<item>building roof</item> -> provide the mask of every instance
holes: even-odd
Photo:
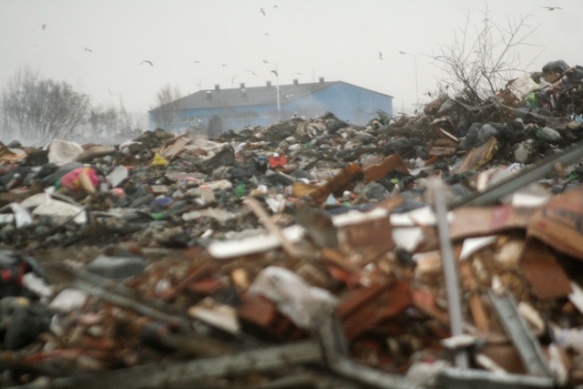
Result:
[[[258,86],[248,87],[242,84],[237,88],[222,89],[217,86],[213,89],[202,90],[176,100],[170,104],[174,104],[173,109],[198,109],[228,107],[253,106],[260,105],[275,105],[277,100],[277,86],[269,83],[264,86]],[[307,83],[296,83],[284,85],[279,85],[280,103],[283,104],[306,96],[336,84],[348,84],[341,81],[336,81],[326,82],[321,79],[319,82]],[[163,108],[166,105],[163,105],[148,112],[155,112]]]

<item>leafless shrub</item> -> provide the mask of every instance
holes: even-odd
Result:
[[[437,67],[444,71],[445,77],[438,82],[439,91],[466,103],[477,105],[481,104],[503,87],[516,71],[524,71],[517,68],[521,65],[520,57],[517,49],[521,46],[529,46],[527,39],[538,27],[530,27],[527,22],[530,16],[521,17],[517,20],[507,20],[504,27],[498,26],[492,19],[490,12],[487,8],[482,13],[482,20],[480,25],[471,25],[469,14],[464,27],[455,34],[453,44],[440,47],[440,54],[435,57]]]
[[[128,112],[120,98],[119,106],[112,104],[104,107],[100,105],[92,107],[89,113],[87,124],[83,126],[83,130],[79,139],[89,141],[104,143],[118,143],[124,141],[141,133],[142,123],[135,113]]]

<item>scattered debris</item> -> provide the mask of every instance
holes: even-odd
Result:
[[[390,388],[469,387],[546,388],[583,386],[583,199],[583,68],[554,60],[539,72],[509,81],[504,91],[480,108],[444,95],[427,105],[420,115],[391,117],[381,112],[365,126],[352,126],[329,113],[316,119],[295,118],[266,127],[225,132],[211,141],[156,129],[117,146],[83,145],[56,139],[45,149],[0,144],[0,332],[2,339],[0,386],[28,388],[125,387],[129,388],[183,386],[255,388],[295,387]]]

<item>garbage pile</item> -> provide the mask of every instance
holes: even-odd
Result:
[[[392,388],[469,387],[548,388],[583,386],[583,68],[555,61],[535,73],[511,81],[491,100],[478,107],[441,95],[416,116],[390,117],[381,111],[365,126],[353,126],[330,113],[315,119],[294,118],[273,125],[226,132],[214,139],[157,130],[112,147],[55,140],[46,148],[23,147],[17,142],[0,146],[0,379],[2,387],[39,388],[145,388],[188,387],[223,388]]]

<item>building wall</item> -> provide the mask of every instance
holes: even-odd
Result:
[[[265,105],[261,106],[230,107],[207,109],[194,109],[181,111],[177,113],[175,123],[172,129],[181,129],[190,127],[196,125],[207,126],[210,119],[214,116],[219,116],[221,119],[223,131],[233,130],[238,131],[248,126],[266,126],[273,123],[277,119],[277,115],[274,111],[275,106]]]
[[[392,97],[374,92],[348,84],[338,83],[310,95],[285,105],[286,111],[294,112],[301,116],[312,117],[318,117],[324,114],[328,111],[333,113],[335,116],[352,124],[359,125],[363,125],[372,119],[378,116],[377,111],[381,109],[389,114],[393,113],[392,101]]]
[[[321,116],[327,112],[331,112],[339,118],[355,125],[364,125],[373,118],[377,117],[377,110],[381,109],[389,114],[393,113],[392,97],[361,88],[350,84],[342,83],[337,83],[304,97],[295,99],[291,96],[280,96],[280,112],[277,112],[275,100],[274,104],[237,107],[223,107],[204,109],[177,110],[174,114],[174,120],[167,130],[179,132],[189,128],[206,128],[213,119],[213,125],[217,122],[212,118],[216,116],[220,117],[221,132],[232,130],[239,131],[249,126],[267,126],[282,120],[286,120],[296,115],[311,118],[315,118]],[[156,128],[158,121],[155,112],[150,112],[152,127]]]
[[[206,128],[214,116],[220,117],[222,132],[232,130],[239,131],[248,126],[267,126],[281,120],[290,118],[292,114],[282,112],[278,115],[275,104],[270,105],[203,109],[177,110],[174,115],[174,122],[170,125],[166,125],[160,124],[160,120],[156,117],[156,113],[150,113],[150,120],[154,128],[158,126],[167,127],[166,130],[179,132],[189,128]]]

